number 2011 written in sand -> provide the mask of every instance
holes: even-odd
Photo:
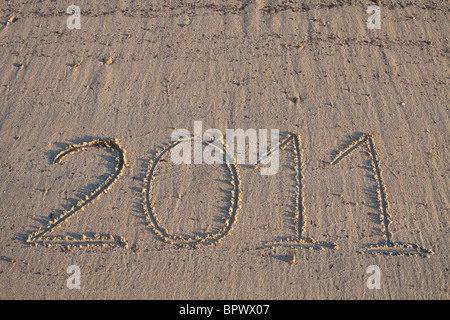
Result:
[[[88,235],[83,234],[78,237],[55,235],[50,235],[53,231],[78,213],[84,211],[86,207],[111,189],[127,167],[126,160],[126,153],[117,140],[108,140],[96,139],[86,143],[71,145],[56,156],[54,163],[61,163],[62,159],[70,154],[95,148],[105,149],[116,154],[114,171],[92,192],[70,209],[65,211],[46,225],[28,236],[26,242],[33,245],[74,247],[109,246],[129,248],[125,237],[101,234]],[[145,218],[150,229],[165,242],[184,248],[197,248],[201,246],[218,245],[226,236],[230,235],[236,222],[240,207],[239,203],[242,192],[239,169],[233,156],[228,154],[234,160],[230,163],[224,164],[231,177],[229,182],[231,186],[229,206],[222,227],[216,231],[207,233],[203,236],[188,236],[170,232],[159,220],[155,203],[152,198],[152,190],[155,179],[155,173],[158,165],[166,154],[179,144],[190,143],[199,137],[187,137],[172,142],[156,154],[149,163],[146,175],[144,179],[145,186],[142,191]],[[433,251],[422,248],[414,244],[394,241],[389,229],[392,222],[389,210],[388,194],[382,174],[379,157],[375,147],[374,139],[371,134],[365,134],[354,141],[347,147],[339,152],[329,164],[335,166],[359,148],[365,148],[370,159],[377,195],[380,228],[382,232],[382,240],[377,244],[367,245],[360,248],[359,253],[395,255],[422,256],[427,257],[433,254]],[[327,249],[338,250],[337,243],[317,241],[307,235],[303,189],[304,179],[302,172],[303,163],[302,159],[301,136],[293,133],[289,133],[264,155],[260,157],[254,167],[258,166],[264,158],[288,148],[292,148],[294,154],[295,186],[294,194],[295,200],[295,205],[293,217],[295,236],[282,238],[282,240],[268,241],[264,245],[268,247],[278,246],[323,251]],[[225,148],[217,152],[226,152]]]

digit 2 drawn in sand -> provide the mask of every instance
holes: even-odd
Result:
[[[293,133],[288,133],[284,139],[280,143],[259,159],[254,167],[255,169],[264,158],[269,156],[275,152],[283,151],[288,145],[292,145],[294,153],[294,159],[295,179],[296,183],[295,190],[295,208],[293,219],[294,221],[295,237],[288,237],[279,241],[266,242],[265,245],[269,247],[278,246],[322,251],[325,249],[338,249],[338,245],[330,242],[320,242],[306,236],[306,224],[305,209],[303,191],[303,177],[302,170],[303,164],[302,159],[301,136]]]
[[[361,253],[376,254],[398,255],[415,256],[427,256],[434,254],[433,251],[421,248],[415,244],[411,244],[392,241],[392,235],[389,230],[389,227],[392,223],[389,211],[390,206],[388,200],[388,195],[384,180],[382,176],[382,170],[380,165],[380,161],[378,157],[378,153],[375,148],[374,138],[372,134],[365,134],[351,143],[348,147],[340,151],[330,163],[332,166],[337,164],[357,149],[363,146],[367,147],[370,156],[374,178],[376,182],[377,198],[379,205],[379,218],[383,234],[382,245],[369,245],[361,248]]]
[[[157,206],[152,201],[152,197],[151,193],[155,176],[155,171],[160,161],[165,154],[182,143],[190,143],[195,140],[200,141],[202,138],[196,137],[187,137],[178,139],[156,154],[155,158],[149,162],[146,178],[143,180],[147,187],[142,190],[144,197],[143,207],[147,223],[152,231],[164,241],[171,244],[186,248],[197,248],[203,245],[216,245],[231,232],[234,224],[237,220],[237,215],[239,207],[240,195],[240,180],[235,158],[232,157],[234,163],[225,163],[226,167],[231,176],[231,182],[232,187],[230,198],[230,205],[228,209],[228,215],[224,222],[224,226],[217,232],[213,233],[209,233],[204,237],[197,236],[195,237],[184,236],[170,233],[167,228],[163,227],[158,219],[156,210]],[[221,153],[226,152],[226,144],[223,145],[223,150],[211,143],[210,145],[215,147]],[[226,155],[231,157],[229,154]]]
[[[59,227],[70,218],[80,212],[85,210],[85,207],[91,204],[103,194],[106,194],[113,185],[123,173],[124,168],[126,167],[125,150],[119,144],[118,140],[110,140],[96,139],[86,143],[71,145],[57,155],[54,161],[55,164],[60,164],[62,159],[66,156],[73,153],[86,150],[89,148],[103,148],[117,153],[115,171],[95,190],[90,195],[86,195],[84,200],[77,201],[79,202],[69,210],[63,212],[60,216],[50,221],[43,229],[42,227],[37,231],[32,233],[25,242],[36,245],[34,246],[43,245],[49,247],[53,245],[70,247],[71,246],[81,247],[86,246],[103,246],[128,247],[127,241],[123,237],[110,235],[95,235],[92,237],[82,234],[78,240],[68,236],[48,236],[54,229]]]

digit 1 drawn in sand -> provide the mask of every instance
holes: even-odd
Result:
[[[296,172],[295,177],[296,186],[295,187],[295,204],[294,218],[295,237],[288,237],[279,241],[268,242],[263,245],[270,247],[279,246],[323,251],[325,249],[338,249],[337,244],[329,242],[320,242],[306,236],[306,224],[305,209],[303,191],[302,157],[301,140],[301,136],[289,132],[284,139],[280,141],[280,143],[261,157],[258,160],[254,167],[256,169],[259,164],[267,157],[269,157],[272,153],[284,150],[288,145],[292,145],[294,150],[294,168]]]
[[[361,248],[360,253],[395,255],[418,256],[427,256],[434,254],[433,251],[421,248],[415,244],[411,244],[392,241],[392,235],[389,230],[389,227],[392,223],[389,211],[390,206],[388,200],[388,195],[384,180],[382,176],[382,170],[380,165],[380,161],[378,157],[378,153],[375,148],[374,138],[372,134],[365,134],[351,143],[348,147],[340,151],[330,163],[332,166],[337,164],[360,147],[366,146],[370,156],[374,178],[376,182],[377,198],[379,205],[379,218],[383,234],[382,245],[369,245]]]
[[[228,163],[224,164],[231,176],[231,182],[232,188],[230,196],[230,204],[224,225],[221,229],[214,233],[209,233],[204,237],[197,236],[193,237],[170,233],[167,228],[163,227],[157,217],[156,209],[157,205],[152,200],[152,190],[155,177],[155,171],[163,156],[175,147],[183,143],[190,143],[194,141],[200,141],[202,144],[202,138],[196,137],[183,137],[173,142],[156,154],[154,159],[150,161],[146,177],[144,181],[147,187],[142,190],[144,197],[143,207],[147,223],[152,230],[157,235],[165,242],[185,248],[197,248],[203,245],[207,246],[212,245],[217,245],[225,237],[231,233],[234,224],[237,220],[237,215],[239,207],[240,195],[240,179],[235,158],[226,153],[226,144],[223,145],[223,150],[211,143],[209,145],[213,146],[220,152],[224,153],[232,159],[232,163]]]
[[[80,201],[68,211],[64,211],[61,215],[51,221],[43,228],[41,227],[38,231],[34,232],[27,238],[26,242],[36,246],[43,245],[48,247],[53,246],[65,246],[69,248],[72,246],[79,247],[104,246],[102,247],[111,246],[128,248],[127,242],[123,237],[110,235],[95,235],[92,237],[82,234],[79,239],[67,236],[48,236],[54,229],[59,227],[70,218],[80,212],[85,210],[85,207],[91,204],[103,194],[106,194],[113,185],[123,173],[124,168],[126,167],[125,150],[119,144],[118,140],[110,140],[96,139],[86,143],[71,145],[57,155],[54,161],[55,164],[60,164],[62,159],[67,155],[81,151],[85,151],[89,148],[103,148],[117,153],[115,171],[101,184],[90,195],[86,195],[85,199]]]

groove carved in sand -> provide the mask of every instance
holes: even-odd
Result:
[[[301,141],[301,136],[293,133],[288,133],[284,139],[276,146],[258,160],[255,166],[255,169],[263,159],[271,155],[275,149],[283,150],[290,145],[293,147],[294,155],[295,183],[295,206],[293,219],[294,221],[295,236],[276,241],[272,241],[265,243],[265,246],[270,247],[278,246],[322,251],[326,249],[338,249],[338,245],[331,242],[327,242],[317,241],[306,235],[306,218],[305,214],[306,210],[304,202],[303,187],[304,180],[302,171],[303,167]]]
[[[354,141],[346,148],[340,151],[330,163],[330,165],[335,165],[353,153],[357,149],[364,146],[368,149],[368,153],[370,157],[373,176],[376,183],[376,187],[380,225],[383,233],[381,244],[368,245],[361,248],[359,252],[376,255],[379,254],[392,255],[419,256],[428,257],[434,253],[433,251],[419,247],[418,245],[414,244],[399,242],[394,242],[392,239],[392,234],[389,230],[389,228],[392,223],[391,216],[389,212],[390,206],[388,199],[388,195],[385,182],[382,176],[382,171],[379,158],[375,146],[374,139],[372,134],[365,134]]]
[[[163,156],[176,146],[182,143],[190,143],[197,139],[202,140],[198,137],[188,137],[186,138],[181,138],[171,143],[155,155],[154,159],[150,161],[146,177],[144,180],[146,186],[142,191],[144,198],[143,207],[147,223],[151,230],[165,242],[185,248],[197,248],[201,246],[214,246],[220,243],[224,238],[230,234],[236,221],[239,208],[240,196],[241,192],[240,185],[241,184],[238,169],[236,165],[236,161],[233,156],[233,163],[224,163],[231,177],[230,184],[232,187],[230,197],[230,201],[227,214],[225,218],[223,227],[214,233],[209,233],[203,237],[197,236],[193,237],[172,233],[166,228],[162,226],[157,216],[157,203],[152,202],[152,193],[155,177],[155,171]],[[221,152],[226,152],[226,146],[224,143],[224,151],[211,144]]]
[[[75,247],[110,246],[128,248],[127,240],[120,236],[94,234],[92,237],[82,233],[79,239],[69,236],[54,236],[48,235],[78,213],[85,210],[86,207],[91,204],[110,189],[123,173],[123,171],[126,166],[125,150],[120,145],[118,140],[110,140],[96,139],[91,141],[80,144],[75,144],[68,147],[57,155],[54,161],[55,164],[61,164],[61,160],[67,155],[78,152],[87,150],[90,148],[99,148],[111,150],[117,154],[115,170],[111,175],[91,193],[86,196],[84,200],[79,200],[76,205],[49,222],[45,227],[42,227],[28,236],[26,242],[35,246],[42,245],[47,247],[56,246]]]

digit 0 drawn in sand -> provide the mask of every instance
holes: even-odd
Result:
[[[360,249],[360,252],[375,255],[379,254],[394,255],[419,256],[428,257],[434,253],[433,251],[422,248],[415,244],[412,244],[392,241],[392,235],[389,230],[389,227],[392,223],[389,211],[390,206],[388,200],[388,195],[384,180],[382,176],[382,170],[380,165],[380,161],[378,157],[378,153],[375,148],[374,138],[372,134],[365,134],[354,141],[346,148],[340,151],[330,163],[333,166],[337,164],[351,154],[357,149],[366,145],[371,160],[371,164],[376,185],[377,195],[377,199],[379,206],[379,218],[383,234],[382,245],[371,245],[365,246]]]
[[[190,143],[196,140],[201,142],[202,138],[196,137],[187,137],[181,138],[171,143],[155,155],[154,159],[149,162],[148,169],[144,182],[146,186],[142,191],[144,198],[143,207],[147,223],[151,230],[165,242],[185,248],[197,248],[201,246],[214,246],[220,243],[224,238],[230,234],[236,221],[239,208],[240,196],[241,192],[240,187],[240,179],[235,158],[226,153],[226,145],[223,143],[223,150],[212,144],[219,152],[224,153],[231,158],[233,163],[224,163],[231,177],[230,183],[232,187],[230,197],[230,201],[226,217],[224,221],[224,226],[216,232],[210,233],[203,237],[197,236],[193,237],[172,233],[166,228],[162,226],[158,218],[156,208],[159,206],[152,201],[152,193],[155,177],[155,171],[163,156],[175,147],[183,143]]]
[[[110,246],[128,248],[127,242],[122,236],[104,235],[100,235],[96,234],[92,237],[82,234],[79,239],[67,236],[50,236],[49,234],[66,222],[72,217],[81,211],[84,211],[86,206],[91,204],[103,194],[106,194],[123,173],[126,164],[125,151],[120,145],[118,140],[110,140],[96,139],[91,141],[80,144],[75,144],[68,147],[57,155],[54,161],[55,164],[61,164],[61,160],[68,155],[74,153],[87,150],[90,148],[100,148],[109,150],[116,153],[117,157],[115,158],[116,164],[114,172],[101,184],[90,195],[86,195],[84,200],[79,200],[76,205],[69,210],[64,212],[56,218],[50,221],[47,225],[28,236],[26,242],[35,246],[42,245],[47,247],[56,246],[75,247]]]
[[[254,167],[256,169],[263,159],[269,156],[276,151],[282,151],[290,145],[293,147],[294,155],[295,183],[295,206],[293,219],[294,221],[295,237],[287,237],[279,241],[273,241],[263,244],[268,247],[280,246],[294,248],[322,251],[326,249],[338,249],[338,245],[331,242],[322,242],[314,240],[306,235],[306,219],[305,212],[306,210],[304,202],[303,188],[304,178],[302,172],[303,164],[302,159],[301,136],[293,133],[288,133],[284,139],[279,142],[280,143],[264,155],[258,160]]]

